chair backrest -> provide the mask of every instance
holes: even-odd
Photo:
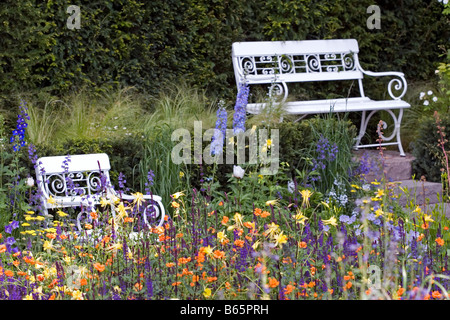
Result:
[[[236,82],[238,86],[245,81],[249,84],[261,84],[275,82],[298,82],[344,80],[363,79],[363,74],[359,67],[358,55],[359,49],[356,39],[335,39],[331,40],[278,41],[248,42],[237,42],[232,44],[232,56]]]
[[[109,157],[102,152],[101,154],[92,154],[64,156],[44,157],[37,159],[38,167],[36,171],[37,183],[42,192],[44,197],[48,198],[50,196],[57,198],[68,198],[76,196],[98,194],[101,190],[101,188],[110,183],[109,173],[110,167]]]

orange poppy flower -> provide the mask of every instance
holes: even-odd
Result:
[[[289,295],[291,292],[292,294],[292,292],[294,288],[293,286],[289,284],[289,285],[286,286],[284,290],[284,294],[287,295]]]
[[[224,251],[216,250],[215,250],[213,254],[214,256],[214,258],[219,259],[223,258],[225,256],[225,252]]]
[[[260,218],[265,218],[271,215],[270,214],[268,211],[263,211],[260,216],[262,217]]]
[[[90,215],[95,221],[98,217],[98,216],[97,212],[94,212],[94,211],[90,213]]]
[[[438,299],[442,298],[442,294],[438,291],[433,291],[432,294],[432,296],[434,299]]]
[[[46,237],[50,239],[55,239],[56,238],[56,234],[52,233],[48,233],[47,232]]]
[[[440,246],[443,246],[445,241],[441,238],[439,236],[436,240],[435,238],[435,242]]]
[[[404,293],[405,291],[405,289],[403,288],[399,288],[397,291],[397,296],[401,297]]]
[[[141,283],[136,283],[134,286],[135,290],[138,291],[142,290],[143,286]]]
[[[0,245],[0,253],[2,253],[6,252],[6,245],[2,244],[4,245]]]
[[[279,281],[277,279],[270,277],[269,280],[269,286],[270,288],[274,288],[278,286],[279,285]]]
[[[244,245],[244,241],[239,239],[238,239],[234,241],[234,245],[237,247],[238,247],[242,248]]]
[[[12,277],[14,274],[14,272],[10,270],[5,270],[4,273],[7,277]]]
[[[303,241],[299,242],[298,246],[301,248],[306,248],[307,247],[307,243]]]
[[[103,272],[105,269],[105,265],[103,265],[99,263],[94,263],[93,265],[95,269],[99,271],[99,272]]]
[[[224,225],[228,223],[229,219],[227,216],[223,216],[221,223]]]

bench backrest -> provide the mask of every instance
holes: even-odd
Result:
[[[363,74],[359,67],[358,55],[359,49],[356,39],[336,40],[276,41],[250,42],[237,42],[232,44],[232,56],[236,82],[238,86],[245,81],[249,84],[261,84],[275,82],[297,82],[343,80],[363,79]]]
[[[109,175],[110,165],[108,154],[100,154],[74,155],[68,156],[43,157],[38,159],[38,168],[36,173],[38,186],[46,199],[50,196],[56,199],[61,198],[67,198],[67,199],[89,195],[95,195],[99,194],[104,186],[110,184],[110,179]],[[74,185],[77,188],[73,189]]]

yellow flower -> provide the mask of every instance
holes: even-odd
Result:
[[[28,223],[22,223],[23,228],[24,227],[29,226],[31,225]]]
[[[418,214],[422,213],[422,208],[421,210],[420,206],[417,205],[416,208],[411,212],[414,213],[418,213]]]
[[[106,249],[106,251],[111,252],[111,251],[116,252],[119,250],[121,250],[123,247],[122,243],[116,243],[114,244],[113,244]]]
[[[207,298],[211,296],[211,292],[212,293],[210,288],[205,288],[203,294],[204,297]]]
[[[283,231],[274,236],[275,244],[276,246],[280,246],[281,248],[281,245],[287,242],[287,235],[285,235],[284,236]]]
[[[81,291],[79,290],[74,290],[72,293],[72,300],[83,300],[83,296]]]
[[[243,225],[242,215],[239,213],[237,213],[235,214],[233,219],[238,227],[242,227]]]
[[[49,241],[44,241],[43,248],[45,251],[49,252],[50,250],[54,250],[53,243],[53,239]]]
[[[325,224],[323,225],[330,225],[337,226],[337,221],[335,217],[333,215],[330,219],[326,220],[323,220],[321,221]]]
[[[36,212],[32,211],[26,211],[27,214],[33,214]]]
[[[209,244],[208,247],[203,247],[202,250],[205,254],[210,255],[212,254],[213,250]]]
[[[110,204],[110,202],[105,198],[101,197],[100,200],[100,204],[102,208],[103,208]]]
[[[124,202],[120,202],[120,203],[116,209],[115,209],[119,214],[119,218],[126,217],[127,215],[126,211],[130,209],[129,207],[125,207],[123,203]]]
[[[268,237],[273,237],[277,234],[279,230],[279,226],[273,222],[268,226],[268,227],[266,231],[265,230],[265,235],[270,236]]]
[[[185,195],[183,191],[179,191],[181,192],[177,192],[173,194],[172,193],[172,197],[175,199],[179,199],[178,198]]]
[[[297,223],[300,223],[304,225],[305,221],[309,219],[308,218],[302,214],[301,210],[299,209],[297,209],[297,213],[298,214],[294,215],[294,219],[295,219]]]
[[[272,144],[272,140],[271,139],[267,139],[266,142],[267,147],[270,148]]]
[[[137,192],[133,194],[132,195],[136,198],[134,199],[132,204],[137,206],[138,211],[140,207],[141,206],[143,201],[144,201],[144,197],[142,193],[138,192]]]
[[[300,191],[300,192],[302,196],[302,207],[304,206],[308,208],[310,206],[309,201],[310,197],[314,193],[307,189],[304,190]]]
[[[376,197],[381,198],[384,194],[384,190],[382,189],[378,189],[376,193]]]
[[[222,231],[221,231],[217,233],[217,237],[220,242],[223,243],[227,237],[226,234]]]
[[[179,174],[180,179],[183,178],[185,174],[183,173],[185,172],[180,171]]]
[[[279,203],[277,202],[280,200],[276,199],[274,200],[270,200],[266,201],[265,205],[268,206],[272,205],[273,206],[274,206]]]
[[[256,251],[260,244],[260,240],[257,240],[252,246],[253,250],[255,250]]]
[[[425,222],[434,222],[434,221],[431,217],[433,216],[430,214],[431,215],[423,214],[423,218]]]
[[[378,217],[384,214],[383,210],[380,208],[376,210],[375,213],[376,217]]]
[[[57,213],[60,217],[64,217],[69,215],[68,214],[60,210],[58,210]]]
[[[52,205],[56,205],[57,203],[55,199],[51,196],[47,199],[47,203],[51,204]]]

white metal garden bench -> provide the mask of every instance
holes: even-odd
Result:
[[[109,172],[111,168],[109,158],[106,153],[95,154],[43,157],[37,160],[38,166],[36,170],[37,183],[41,196],[41,202],[44,213],[48,215],[48,210],[72,207],[81,209],[77,217],[77,226],[80,232],[82,231],[81,220],[89,218],[89,214],[96,206],[100,205],[102,199],[109,200],[108,204],[111,208],[112,218],[116,217],[114,201],[113,200],[118,198],[123,201],[133,201],[136,197],[132,195],[117,192],[111,185]],[[161,197],[156,195],[143,195],[142,212],[143,221],[150,228],[163,225],[165,212]],[[50,196],[52,200],[49,202]]]
[[[358,42],[354,39],[336,40],[273,41],[253,42],[237,42],[232,44],[232,58],[236,82],[238,87],[245,82],[249,85],[264,84],[270,84],[269,95],[281,97],[281,101],[274,104],[280,104],[287,114],[303,115],[336,112],[345,112],[362,111],[361,125],[354,148],[358,148],[392,145],[397,145],[401,156],[405,156],[400,139],[400,127],[404,109],[411,107],[408,103],[400,99],[406,94],[407,84],[402,72],[372,72],[363,70],[358,59]],[[359,85],[360,97],[353,97],[337,99],[302,101],[288,101],[288,83],[294,83],[320,81],[339,81],[341,80],[357,80]],[[381,110],[388,112],[393,119],[395,127],[391,135],[385,138],[380,131],[383,143],[361,145],[361,140],[365,134],[369,120],[374,114]],[[394,78],[388,84],[388,92],[392,100],[373,100],[365,95],[362,81],[364,74],[370,76],[389,76]],[[265,108],[269,106],[270,102],[259,102],[247,104],[247,113],[258,114]],[[382,122],[385,130],[386,123]]]

